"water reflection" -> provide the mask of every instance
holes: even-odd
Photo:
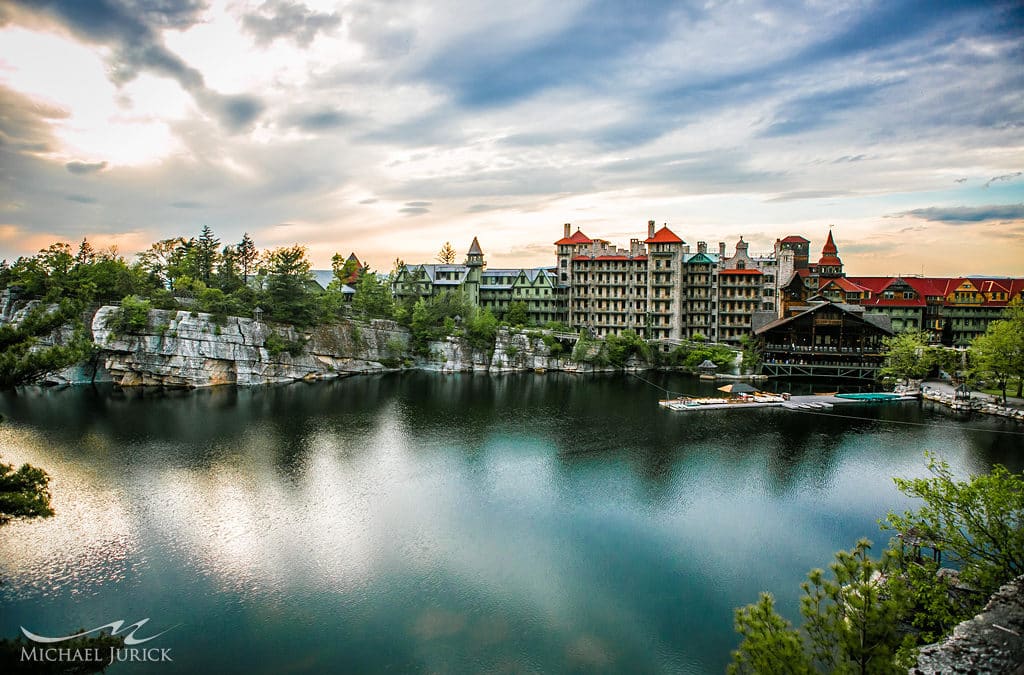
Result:
[[[930,405],[858,407],[856,420],[776,410],[673,415],[654,405],[661,392],[636,378],[406,374],[277,387],[171,392],[78,388],[56,391],[26,390],[0,396],[0,408],[10,421],[0,428],[4,458],[42,465],[51,472],[57,518],[9,525],[0,541],[0,634],[13,635],[24,621],[61,629],[139,613],[176,623],[177,668],[253,672],[347,670],[626,670],[720,672],[733,645],[732,610],[769,588],[795,612],[796,585],[805,572],[864,534],[881,540],[874,522],[886,509],[903,507],[889,476],[923,474],[922,450],[941,450],[959,473],[978,472],[998,461],[1020,469],[1016,438],[967,430]],[[711,386],[666,375],[657,384],[706,394]],[[969,427],[999,429],[1003,422],[972,418]]]

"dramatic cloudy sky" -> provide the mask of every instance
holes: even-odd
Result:
[[[752,251],[767,251],[776,237],[804,233],[818,251],[831,224],[849,273],[1024,274],[1024,6],[1019,2],[876,1],[669,2],[396,0],[375,2],[144,0],[0,0],[0,258],[28,254],[55,240],[89,240],[133,254],[158,239],[210,226],[227,243],[250,231],[260,247],[306,243],[317,266],[327,266],[332,252],[353,250],[380,270],[398,256],[410,262],[430,260],[447,239],[462,253],[477,234],[491,265],[549,264],[564,221],[622,244],[645,231],[648,218],[667,223],[688,242],[750,240]]]

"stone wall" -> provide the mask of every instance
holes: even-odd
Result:
[[[941,642],[924,647],[920,650],[916,667],[910,669],[910,675],[922,675],[966,673],[1001,673],[1024,675],[1024,576],[1020,576],[1000,589],[991,599],[979,615],[958,625],[951,636]]]

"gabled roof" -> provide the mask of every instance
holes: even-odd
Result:
[[[827,241],[823,247],[822,252],[823,256],[828,255],[833,255],[833,256],[837,254],[837,248],[834,242],[831,229],[828,234]]]
[[[801,236],[797,235],[792,235],[782,238],[781,243],[810,243],[810,241]]]
[[[594,242],[578,229],[575,233],[569,237],[564,237],[554,243],[556,245],[590,244]]]
[[[884,316],[865,315],[862,307],[843,303],[837,303],[826,300],[808,307],[795,315],[778,319],[767,324],[755,330],[754,334],[759,335],[773,329],[787,324],[810,314],[818,312],[830,307],[837,309],[854,319],[874,326],[892,336],[890,317]]]
[[[664,226],[655,233],[653,237],[646,239],[644,243],[686,243],[666,226]]]
[[[837,278],[831,279],[820,286],[820,290],[824,290],[831,285],[831,286],[835,286],[845,292],[869,292],[868,289],[861,286],[849,279],[848,278]]]
[[[715,261],[708,254],[703,252],[698,252],[700,253],[694,254],[686,259],[684,263],[691,264],[689,263],[698,264],[713,264]]]

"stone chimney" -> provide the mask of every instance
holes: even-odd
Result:
[[[564,237],[570,237],[571,231],[571,224],[569,223],[565,223],[564,226]]]
[[[724,259],[726,256],[726,246],[725,242],[719,242],[719,253],[720,257]]]
[[[655,220],[648,220],[648,238],[653,238],[655,234]]]
[[[697,241],[697,252],[707,254],[707,242],[703,241]]]

